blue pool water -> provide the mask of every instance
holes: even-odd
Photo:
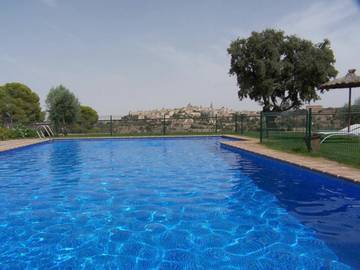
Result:
[[[348,269],[360,269],[360,186],[244,152],[231,150],[220,146],[219,141],[223,138],[187,138],[185,139],[73,140],[52,142],[0,154],[0,269]]]

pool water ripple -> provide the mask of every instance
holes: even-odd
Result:
[[[218,138],[194,139],[90,140],[57,141],[0,154],[0,250],[0,269],[350,269],[359,265],[357,260],[349,260],[343,247],[333,240],[339,235],[337,223],[327,218],[321,223],[323,217],[328,217],[335,213],[359,213],[354,207],[359,201],[358,190],[350,194],[331,185],[327,186],[319,180],[317,196],[324,200],[306,200],[298,194],[286,195],[288,184],[284,179],[293,178],[292,185],[304,186],[304,176],[318,179],[322,176],[285,167],[276,174],[272,163],[243,153],[236,153],[220,147]],[[349,236],[354,229],[354,220],[343,220],[342,227],[346,228]]]

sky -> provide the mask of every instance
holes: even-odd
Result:
[[[288,34],[294,34],[317,43],[326,38],[330,39],[336,58],[336,66],[340,76],[345,75],[349,68],[356,68],[360,75],[360,0],[302,0],[279,0],[275,1],[259,0],[244,1],[236,0],[151,0],[105,0],[0,0],[0,84],[11,82],[22,82],[38,93],[44,108],[46,96],[50,88],[62,84],[74,92],[82,104],[91,106],[102,115],[123,115],[130,111],[179,107],[189,104],[208,106],[212,103],[217,107],[224,106],[237,110],[259,110],[261,106],[249,100],[238,101],[236,79],[228,75],[230,58],[226,50],[233,39],[248,37],[252,32],[272,28],[284,30]],[[347,102],[347,90],[333,90],[321,95],[321,100],[315,103],[325,106],[341,106]],[[360,88],[353,90],[354,98],[360,97]]]

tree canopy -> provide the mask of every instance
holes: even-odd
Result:
[[[98,118],[98,113],[92,108],[88,106],[81,105],[80,108],[80,116],[78,121],[80,126],[84,129],[89,130],[94,127],[94,126],[97,122],[99,117]]]
[[[67,128],[78,120],[80,113],[80,105],[78,100],[72,92],[68,89],[61,85],[50,89],[46,99],[46,103],[49,114],[49,118],[55,128],[57,132],[61,131],[66,133]]]
[[[30,89],[30,88],[23,84],[14,82],[15,83],[8,83],[0,87],[0,121],[4,124],[12,125],[12,123],[27,124],[35,122],[42,120],[42,116],[40,104],[39,100],[39,96]]]
[[[264,111],[285,111],[299,108],[305,101],[314,101],[320,98],[315,89],[321,84],[336,76],[337,72],[334,66],[335,60],[334,54],[330,46],[330,42],[325,39],[322,43],[314,44],[308,40],[302,39],[293,35],[287,35],[282,31],[268,29],[262,32],[253,32],[249,38],[240,38],[232,42],[227,50],[231,57],[229,74],[237,77],[237,83],[239,87],[238,94],[239,99],[249,98],[257,102],[262,105]]]

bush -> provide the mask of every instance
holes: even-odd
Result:
[[[9,129],[5,128],[1,128],[0,126],[0,140],[5,140],[9,138]]]
[[[14,139],[23,138],[30,138],[37,137],[37,135],[36,131],[30,128],[19,125],[14,128],[0,128],[0,140]]]

